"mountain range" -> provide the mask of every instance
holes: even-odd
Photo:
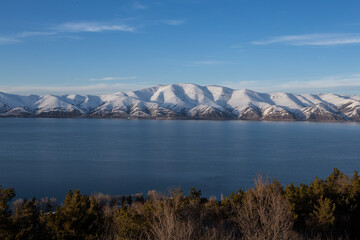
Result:
[[[201,86],[194,84],[180,84],[160,85],[135,91],[121,92],[113,94],[95,95],[32,95],[24,96],[4,93],[0,93],[0,117],[28,117],[71,118],[109,118],[152,119],[194,119],[227,120],[234,119],[245,120],[322,121],[360,121],[360,96],[356,95],[320,94],[297,94],[281,92],[271,93],[261,93],[245,89],[239,90],[218,86]]]

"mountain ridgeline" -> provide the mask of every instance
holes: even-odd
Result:
[[[169,85],[161,85],[136,91],[124,92],[96,96],[92,95],[47,95],[39,96],[35,95],[23,96],[4,93],[0,93],[0,117],[37,117],[60,118],[118,118],[141,119],[197,119],[220,120],[266,120],[275,121],[279,120],[288,121],[360,121],[360,96],[349,96],[333,94],[295,94],[282,92],[272,93],[261,93],[245,89],[237,90],[219,86],[201,86],[193,84],[173,84]]]

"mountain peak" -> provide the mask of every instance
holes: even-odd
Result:
[[[176,83],[168,85],[159,85],[134,91],[121,92],[96,96],[92,95],[81,95],[75,94],[58,96],[49,94],[42,96],[31,95],[25,96],[4,93],[0,93],[0,117],[30,117],[71,117],[126,118],[177,119],[235,119],[258,120],[303,120],[326,121],[344,120],[360,121],[360,97],[331,94],[295,94],[282,92],[270,93],[261,93],[247,89],[236,90],[229,88],[215,85],[203,86],[191,83]]]

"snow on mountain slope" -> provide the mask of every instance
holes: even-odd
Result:
[[[103,102],[99,96],[85,95],[78,95],[72,94],[74,95],[67,95],[61,96],[61,100],[68,103],[76,106],[87,111],[88,112],[102,104],[103,104]]]
[[[226,87],[216,86],[206,86],[207,90],[212,94],[213,101],[219,105],[225,107],[226,107],[227,103],[230,99],[234,91],[235,90]]]
[[[345,120],[360,121],[360,96],[348,96],[332,94],[297,94],[278,92],[269,94],[252,91],[247,89],[237,90],[219,86],[201,86],[194,84],[180,84],[160,85],[140,90],[95,96],[91,95],[65,95],[61,96],[51,95],[37,96],[33,95],[27,96],[21,96],[12,94],[0,93],[0,116],[7,117],[84,117],[136,118],[179,119],[234,119],[257,120],[299,120],[328,121]]]
[[[40,99],[40,97],[35,95],[25,96],[3,93],[0,92],[0,113],[5,111],[6,113],[6,109],[9,110],[16,108],[21,108],[28,111],[34,109],[32,108],[34,104],[34,103]]]
[[[62,97],[60,97],[52,95],[46,95],[41,97],[38,101],[33,104],[36,113],[35,115],[46,117],[52,117],[79,116],[84,114],[86,112],[80,108],[73,104],[64,101]]]
[[[301,109],[305,107],[311,106],[313,104],[307,100],[298,95],[288,93],[280,92],[278,93],[274,93],[270,95],[270,97],[274,104],[280,106],[285,107],[291,109]]]
[[[228,108],[233,109],[233,113],[238,119],[251,120],[261,120],[264,110],[274,105],[273,101],[270,98],[269,94],[262,93],[258,93],[247,89],[241,90],[234,90],[231,97],[227,103]]]
[[[214,102],[212,93],[207,88],[192,84],[171,84],[173,85],[160,86],[150,99],[150,101],[157,103],[162,107],[169,108],[175,110],[184,110],[182,109],[188,110],[197,106],[201,105],[210,106],[216,108],[222,108]]]

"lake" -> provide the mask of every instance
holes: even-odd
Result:
[[[180,187],[187,193],[191,187],[201,189],[204,196],[219,195],[228,195],[239,188],[246,189],[252,185],[257,173],[261,173],[271,178],[277,177],[283,184],[293,183],[308,183],[316,176],[323,178],[330,174],[335,166],[348,175],[360,169],[360,124],[352,123],[273,122],[224,121],[158,120],[74,119],[4,119],[0,120],[0,185],[14,187],[18,197],[56,197],[62,201],[68,189],[79,189],[85,193],[101,192],[111,194],[125,194],[146,193],[152,189],[166,192],[174,187]]]

